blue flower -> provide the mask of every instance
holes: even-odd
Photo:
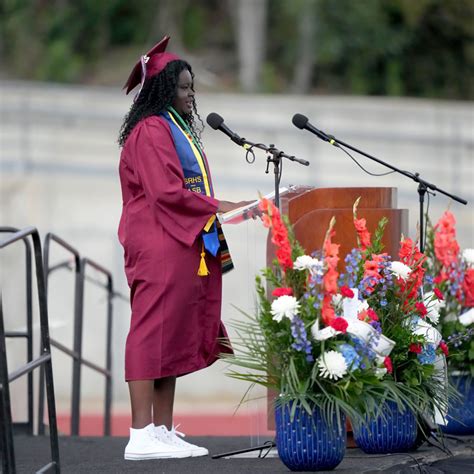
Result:
[[[421,353],[417,355],[417,357],[421,364],[433,364],[435,361],[436,357],[435,350],[435,346],[431,344],[427,344],[423,349]]]
[[[362,358],[357,352],[353,346],[349,344],[343,344],[338,347],[338,351],[342,354],[350,371],[353,371],[359,368]]]

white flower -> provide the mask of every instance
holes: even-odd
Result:
[[[435,293],[431,291],[424,294],[423,302],[428,312],[427,317],[434,325],[438,325],[440,315],[439,310],[445,306],[445,301],[439,299],[433,294]]]
[[[438,299],[438,297],[434,295],[434,291],[429,291],[424,294],[423,302],[426,308],[432,308],[439,311],[439,309],[443,308],[446,304],[444,300]]]
[[[341,333],[342,332],[336,331],[336,330],[329,326],[325,327],[321,330],[319,328],[319,319],[317,319],[311,328],[311,333],[314,339],[318,341],[323,341]]]
[[[410,267],[399,261],[393,261],[395,262],[391,262],[390,269],[390,270],[396,277],[401,278],[404,280],[406,280],[412,271]]]
[[[459,316],[459,322],[465,326],[467,326],[473,323],[474,323],[474,308],[471,308],[471,309],[464,313]]]
[[[341,353],[333,350],[323,353],[318,360],[319,373],[323,378],[327,378],[336,380],[343,377],[347,373],[348,367],[344,357]]]
[[[305,270],[309,270],[312,275],[323,275],[323,263],[322,261],[307,255],[297,257],[294,263],[294,269],[302,271]]]
[[[466,262],[469,268],[474,268],[474,249],[472,248],[467,248],[466,250],[465,248],[462,254],[462,257]]]
[[[427,317],[433,325],[437,325],[439,322],[440,313],[439,312],[436,308],[429,308],[428,310]]]
[[[273,301],[271,305],[271,314],[273,315],[273,319],[278,322],[281,322],[282,318],[286,317],[291,320],[299,311],[300,305],[297,300],[294,296],[283,295]]]

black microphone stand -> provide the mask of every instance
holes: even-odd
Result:
[[[425,195],[431,191],[436,191],[445,195],[465,205],[468,204],[466,200],[457,196],[447,192],[433,184],[428,182],[421,178],[418,172],[413,173],[405,170],[402,170],[367,153],[352,146],[338,139],[332,135],[328,135],[320,130],[316,129],[320,133],[315,133],[318,137],[334,146],[339,147],[343,146],[380,164],[392,170],[409,178],[418,183],[417,191],[419,196],[419,210],[420,220],[419,224],[420,230],[420,251],[423,252],[425,247],[424,222],[424,205]]]
[[[244,147],[248,152],[252,150],[252,148],[257,148],[263,150],[268,153],[267,160],[267,165],[265,173],[268,174],[270,163],[273,163],[274,167],[274,202],[276,207],[280,208],[280,199],[279,188],[282,172],[282,158],[285,158],[289,160],[305,166],[309,166],[309,161],[300,159],[292,155],[289,155],[276,148],[274,144],[267,146],[263,144],[251,142],[242,137],[240,140],[241,141],[240,145]]]

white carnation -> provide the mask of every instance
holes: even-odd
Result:
[[[395,262],[391,262],[390,269],[390,270],[396,277],[401,278],[404,280],[406,280],[412,271],[410,267],[399,261],[393,261]]]
[[[462,257],[466,262],[469,268],[474,268],[474,248],[467,248],[466,250],[465,248],[462,254]]]
[[[307,255],[297,257],[294,263],[294,269],[302,271],[305,270],[309,270],[312,275],[323,275],[323,263],[322,261]]]
[[[474,323],[474,308],[471,308],[471,309],[464,313],[459,316],[459,322],[465,326],[467,326]]]
[[[300,305],[295,297],[287,295],[283,295],[273,301],[271,305],[271,313],[275,321],[280,322],[285,317],[292,320],[297,313],[298,315]]]
[[[347,373],[348,367],[344,357],[341,353],[333,350],[322,353],[318,360],[319,373],[323,378],[327,378],[336,380],[343,377]]]

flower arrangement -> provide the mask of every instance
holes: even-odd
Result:
[[[428,276],[424,283],[426,304],[434,322],[451,350],[447,360],[450,371],[459,371],[474,377],[474,249],[461,250],[456,238],[455,217],[450,211],[445,211],[434,227],[428,219],[427,245],[425,253],[428,257],[424,266],[428,275],[435,275],[435,277]]]
[[[395,401],[402,411],[407,406],[416,413],[445,411],[447,399],[439,389],[438,363],[443,360],[445,349],[438,332],[431,324],[428,310],[419,295],[425,272],[425,258],[411,239],[402,239],[398,261],[391,261],[390,256],[383,252],[382,238],[387,219],[381,220],[372,239],[364,219],[357,216],[358,200],[354,205],[354,223],[358,244],[342,261],[334,232],[335,218],[331,221],[321,250],[307,256],[294,237],[291,226],[283,220],[278,210],[270,201],[262,199],[260,205],[264,225],[272,230],[272,241],[276,248],[276,259],[273,266],[262,271],[268,291],[264,287],[261,276],[257,276],[258,311],[233,325],[237,333],[233,343],[235,354],[224,356],[231,364],[245,370],[230,369],[230,376],[277,389],[280,403],[296,402],[311,413],[311,406],[317,406],[330,418],[334,412],[345,412],[353,422],[363,422],[366,416],[375,416],[382,401]]]

